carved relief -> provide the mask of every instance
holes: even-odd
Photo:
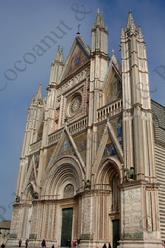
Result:
[[[57,109],[55,113],[55,118],[54,116],[55,121],[58,121],[59,117],[59,109]]]
[[[85,69],[79,73],[77,74],[64,84],[59,87],[58,90],[57,94],[58,96],[58,100],[60,96],[62,94],[63,94],[70,89],[83,81],[86,80],[87,77],[89,77],[89,68],[87,68]],[[60,101],[59,99],[58,101]]]
[[[142,232],[142,225],[141,206],[141,193],[140,188],[135,188],[133,189],[125,190],[123,193],[123,200],[125,205],[124,212],[124,231],[126,236],[132,235],[133,234],[133,236],[137,236],[135,235],[134,234],[136,233],[138,234]]]

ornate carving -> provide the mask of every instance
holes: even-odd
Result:
[[[134,167],[130,167],[130,169],[127,169],[126,174],[126,178],[128,181],[131,180],[135,180],[135,171]]]
[[[78,95],[74,96],[69,105],[69,115],[72,116],[78,112],[81,106],[82,102],[82,97],[79,93]]]
[[[89,69],[85,68],[87,69],[85,69],[79,73],[77,74],[68,81],[66,83],[62,84],[58,90],[58,96],[62,95],[63,94],[68,90],[71,88],[84,80],[86,80],[86,78],[89,73]]]
[[[143,239],[143,233],[141,232],[136,232],[134,233],[126,233],[124,234],[124,238],[127,240],[133,240],[131,239],[139,240]]]
[[[37,192],[32,192],[32,198],[34,199],[38,199],[39,197]]]
[[[64,189],[64,198],[67,198],[75,196],[74,195],[74,186],[71,184],[67,184]]]
[[[86,180],[85,182],[84,189],[86,190],[90,190],[91,188],[91,181],[90,180]]]
[[[125,202],[124,215],[124,225],[125,233],[129,233],[130,235],[134,235],[134,233],[140,233],[143,227],[143,225],[141,213],[141,189],[139,188],[135,188],[133,189],[129,189],[125,191],[123,196],[121,197],[123,198]]]

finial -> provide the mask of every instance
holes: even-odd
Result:
[[[125,36],[124,28],[122,28],[121,31],[121,38],[124,38]]]
[[[112,54],[111,59],[112,63],[116,66],[117,69],[119,69],[119,66],[118,61],[116,57],[114,49],[112,49]]]
[[[104,20],[103,13],[102,11],[101,13],[99,8],[97,11],[95,26],[99,26],[100,27],[105,28]]]
[[[80,34],[80,28],[81,24],[78,24],[77,29],[78,27],[78,30],[76,34],[77,34],[78,37]]]
[[[54,59],[52,63],[52,66],[54,66],[55,62],[63,62],[64,58],[63,57],[63,49],[59,44],[58,46],[57,51]]]
[[[129,10],[128,17],[127,29],[128,28],[133,28],[134,29],[135,28],[135,24],[132,12],[133,11]]]
[[[63,53],[63,50],[64,52],[63,46],[61,46],[61,53]]]
[[[144,37],[140,26],[138,26],[139,33],[139,37],[142,39],[144,39]]]

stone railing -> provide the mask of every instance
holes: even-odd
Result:
[[[33,153],[37,151],[41,148],[41,144],[42,140],[40,140],[30,145],[30,153]]]
[[[82,131],[86,129],[88,124],[88,117],[86,117],[84,118],[79,120],[69,125],[68,130],[69,128],[69,131],[72,135]]]
[[[72,135],[80,132],[86,129],[88,124],[88,118],[86,117],[83,118],[75,122],[68,125],[68,128],[71,135],[72,133]],[[62,128],[53,133],[49,135],[48,140],[48,146],[56,143],[61,137],[62,133],[64,129],[65,128]]]
[[[63,130],[63,129],[64,128],[60,129],[53,133],[48,136],[48,145],[51,145],[57,142],[58,142],[58,141],[61,137]]]
[[[99,109],[98,108],[97,114],[97,118],[98,122],[105,120],[107,117],[111,117],[118,114],[122,111],[122,100],[118,100],[105,106]]]

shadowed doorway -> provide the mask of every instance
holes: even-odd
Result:
[[[69,247],[71,246],[72,234],[72,229],[73,213],[73,208],[64,208],[66,209],[62,209],[62,223],[61,240],[61,247]]]

